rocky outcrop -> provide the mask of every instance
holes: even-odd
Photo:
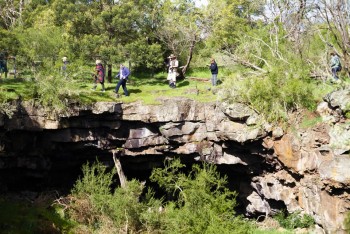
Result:
[[[319,107],[320,121],[310,128],[302,128],[296,122],[292,131],[265,123],[256,112],[245,105],[237,103],[201,103],[182,98],[168,99],[159,99],[160,105],[146,105],[140,102],[134,103],[101,102],[86,106],[75,104],[65,113],[58,115],[50,115],[43,109],[26,102],[17,102],[17,110],[11,120],[4,116],[0,116],[0,184],[6,184],[11,171],[17,171],[23,176],[44,180],[52,177],[55,171],[61,178],[73,169],[78,171],[83,161],[97,159],[112,162],[112,151],[121,152],[120,159],[126,170],[132,171],[144,177],[145,171],[163,163],[164,158],[178,156],[189,161],[205,161],[223,166],[231,164],[230,170],[237,175],[235,183],[241,200],[246,206],[245,214],[249,216],[262,215],[271,215],[282,209],[286,209],[290,212],[301,211],[312,215],[318,223],[328,232],[344,232],[343,221],[346,213],[350,208],[349,190],[350,174],[346,169],[350,166],[349,153],[350,126],[344,117],[348,105],[338,100],[343,94],[330,94]]]
[[[349,128],[350,122],[343,117],[348,111],[350,97],[350,93],[346,90],[341,90],[325,96],[325,102],[319,104],[317,109],[319,114],[322,119],[312,127],[306,128],[302,128],[299,124],[294,122],[293,131],[289,131],[279,139],[272,140],[267,137],[264,139],[265,147],[274,148],[274,154],[282,164],[285,170],[290,176],[286,177],[285,173],[282,174],[278,173],[260,175],[252,181],[252,185],[261,197],[261,201],[257,202],[256,209],[262,208],[261,204],[266,204],[269,199],[279,201],[283,201],[288,211],[292,212],[298,210],[312,214],[318,224],[321,224],[327,233],[346,233],[344,225],[344,218],[348,214],[350,206],[349,183],[350,173],[348,169],[350,165],[349,144],[350,135]],[[267,204],[260,212],[274,213]]]

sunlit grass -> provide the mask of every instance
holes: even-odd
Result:
[[[91,90],[93,83],[92,79],[88,74],[84,74],[84,77],[78,76],[74,77],[75,82],[72,85],[72,89],[79,90],[79,100],[83,103],[91,103],[99,101],[107,101],[105,102],[119,101],[127,103],[132,102],[141,101],[147,104],[159,104],[158,98],[175,97],[184,97],[203,102],[213,101],[217,100],[215,96],[209,89],[211,85],[210,82],[210,78],[193,79],[189,76],[186,78],[177,82],[177,88],[174,89],[170,88],[166,79],[166,73],[159,73],[152,77],[148,74],[136,74],[131,77],[127,84],[127,88],[130,95],[126,97],[121,86],[119,90],[119,97],[116,97],[114,92],[118,80],[114,78],[110,84],[107,80],[105,86],[106,92],[101,92],[101,86],[99,83],[95,91]],[[18,79],[8,78],[0,80],[2,94],[6,96],[6,100],[17,99],[20,97],[24,100],[33,99],[33,85],[34,79]]]

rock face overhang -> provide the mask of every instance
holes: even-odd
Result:
[[[300,210],[313,215],[318,224],[328,231],[343,231],[343,219],[350,207],[349,196],[350,172],[343,166],[350,164],[347,146],[337,144],[349,130],[346,123],[334,124],[321,123],[310,129],[299,129],[295,132],[285,132],[279,127],[274,127],[263,120],[255,111],[241,103],[203,103],[181,98],[174,99],[160,99],[161,105],[145,105],[140,102],[134,103],[100,102],[86,106],[74,105],[64,114],[50,115],[44,109],[25,102],[17,103],[17,110],[11,119],[1,115],[0,170],[25,169],[33,175],[37,171],[57,170],[59,161],[66,163],[96,158],[102,159],[111,158],[111,151],[118,150],[125,159],[137,160],[146,167],[153,168],[149,158],[162,161],[165,157],[180,156],[222,165],[235,165],[246,175],[239,179],[240,186],[239,190],[240,196],[245,203],[247,215],[262,214],[272,214],[282,207],[276,207],[276,202],[283,203],[283,207],[292,212]],[[59,172],[64,173],[64,165]]]

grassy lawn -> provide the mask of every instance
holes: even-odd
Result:
[[[119,90],[120,97],[118,99],[114,92],[118,80],[114,78],[110,84],[107,80],[105,84],[106,93],[102,93],[100,84],[99,83],[95,91],[91,90],[93,84],[91,76],[87,73],[76,76],[72,76],[73,81],[71,87],[73,89],[79,91],[79,98],[82,103],[90,103],[98,101],[116,101],[129,102],[142,101],[146,104],[157,104],[157,98],[164,97],[184,97],[203,102],[215,101],[216,97],[213,93],[213,89],[209,90],[211,88],[210,77],[210,73],[207,71],[206,77],[197,78],[193,78],[190,76],[177,82],[177,88],[173,89],[170,88],[166,79],[167,73],[159,73],[152,77],[148,74],[136,74],[131,76],[127,84],[127,88],[130,94],[128,97],[124,96],[122,86]],[[7,99],[16,99],[20,97],[24,100],[28,100],[33,98],[35,80],[27,77],[15,79],[11,76],[9,78],[0,80],[0,89],[2,97]],[[60,79],[63,77],[58,77],[56,78]],[[199,73],[200,77],[203,74]]]

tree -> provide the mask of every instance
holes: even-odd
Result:
[[[341,50],[337,53],[341,54],[344,61],[344,67],[348,74],[349,77],[350,73],[350,51],[349,53],[350,45],[349,27],[350,19],[350,5],[349,1],[343,0],[335,0],[333,1],[321,0],[317,2],[316,7],[322,19],[327,23],[328,29],[336,41],[334,45],[331,41],[325,41],[333,50],[337,50],[336,47],[337,47]]]
[[[157,31],[158,38],[165,44],[172,53],[177,55],[181,57],[186,57],[186,62],[182,68],[182,73],[185,74],[190,65],[193,55],[196,44],[200,42],[203,38],[202,33],[204,29],[204,22],[205,20],[200,8],[195,7],[195,2],[191,0],[180,0],[174,1],[166,0],[162,8],[163,18],[162,23]]]

